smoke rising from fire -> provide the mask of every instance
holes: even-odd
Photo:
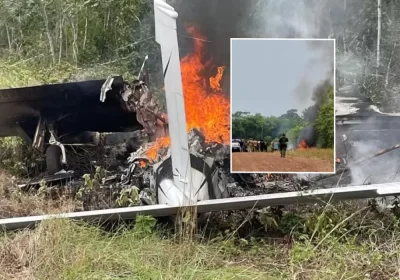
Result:
[[[324,101],[324,95],[325,97],[329,87],[332,86],[332,78],[327,78],[326,80],[317,85],[312,94],[312,99],[314,102],[314,104],[303,111],[303,116],[305,120],[313,124],[318,115],[318,113]],[[311,126],[304,128],[301,132],[299,136],[299,140],[305,140],[308,146],[315,146],[317,143],[318,134],[314,127]]]
[[[181,57],[188,55],[193,52],[193,41],[190,37],[190,34],[185,33],[186,25],[193,25],[199,27],[199,31],[207,38],[204,49],[204,57],[213,59],[214,64],[217,66],[221,65],[226,66],[225,74],[222,78],[221,82],[221,86],[225,93],[229,96],[230,84],[230,38],[241,37],[249,37],[247,31],[241,27],[246,26],[246,22],[251,25],[252,17],[250,12],[254,5],[253,1],[243,0],[215,0],[211,1],[197,0],[173,0],[169,1],[172,4],[179,14],[177,25],[178,29],[183,36],[179,36],[180,53]],[[217,69],[213,69],[213,73],[204,73],[208,76],[213,76]]]
[[[348,47],[341,37],[346,38],[350,41],[352,35],[358,34],[371,27],[361,24],[356,27],[352,25],[352,30],[346,30],[345,24],[347,19],[353,19],[361,15],[355,13],[364,9],[368,1],[359,0],[351,1],[352,10],[346,8],[343,1],[311,0],[282,0],[278,1],[270,0],[215,0],[211,1],[197,0],[166,0],[179,12],[178,28],[181,57],[193,51],[193,42],[185,32],[185,23],[197,25],[208,40],[205,45],[205,57],[214,58],[216,66],[222,65],[227,67],[220,85],[224,91],[229,94],[230,58],[230,37],[301,38],[334,38],[333,32],[338,39],[336,44],[346,51]],[[383,174],[381,168],[387,168],[387,164],[379,164],[379,162],[390,162],[390,166],[396,169],[400,151],[394,151],[387,155],[377,158],[373,165],[350,165],[356,183],[363,183],[372,174],[379,173]],[[345,51],[343,55],[336,55],[337,78],[351,75],[352,77],[369,70],[365,68],[364,57],[352,52]],[[371,141],[366,134],[364,144],[358,144],[349,153],[355,158],[363,157],[378,149],[390,146],[389,142],[396,142],[398,135],[388,138]],[[307,92],[321,92],[329,81],[329,79],[319,82],[314,91],[306,79],[297,87],[304,88]],[[349,94],[353,95],[359,88],[354,86],[353,79],[341,80],[341,87],[348,89]],[[319,99],[316,98],[314,106],[307,113],[310,120],[315,120]],[[338,83],[336,89],[340,94],[344,94]],[[207,77],[215,76],[216,68],[212,73]],[[319,97],[318,93],[314,93],[312,97]],[[339,32],[343,27],[343,35]],[[379,125],[373,128],[379,130]],[[387,181],[387,177],[382,180]]]
[[[371,156],[375,153],[391,146],[390,142],[395,143],[389,139],[384,139],[389,141],[388,142],[382,143],[381,139],[365,139],[365,141],[353,143],[351,150],[351,158],[349,161],[348,165],[351,171],[353,185],[359,185],[371,183],[372,184],[390,182],[398,182],[400,178],[400,167],[398,161],[400,154],[400,150],[395,150],[381,156],[374,158],[361,163],[357,163],[357,160]]]
[[[329,78],[316,86],[312,93],[312,100],[314,101],[314,105],[313,105],[306,109],[303,113],[305,119],[310,122],[314,122],[317,117],[319,109],[323,103],[324,99],[323,99],[328,90],[329,86],[333,86]]]
[[[184,34],[185,24],[197,25],[208,40],[206,48],[206,56],[215,59],[216,65],[225,65],[227,69],[221,85],[225,92],[229,92],[230,60],[230,38],[333,38],[333,23],[343,23],[345,16],[342,3],[336,1],[302,0],[297,1],[289,0],[274,1],[270,0],[259,0],[255,1],[241,0],[215,0],[211,1],[197,0],[169,0],[179,14],[178,23],[178,29],[181,33],[179,40],[181,55],[185,55],[191,52],[193,45],[191,39],[186,37],[189,34]],[[355,64],[343,62],[338,66],[345,68]],[[358,0],[351,5],[363,5],[363,0]],[[339,68],[340,71],[346,70]]]
[[[302,78],[295,90],[295,97],[297,101],[302,103],[307,102],[311,99],[315,103],[313,107],[318,110],[322,102],[322,98],[326,91],[322,91],[330,85],[333,85],[334,75],[334,42],[331,40],[324,40],[322,41],[308,41],[307,46],[313,50],[313,57],[309,58],[307,69],[303,74]],[[316,120],[314,116],[310,121]],[[315,79],[319,77],[321,79]]]
[[[300,133],[298,141],[299,142],[298,145],[299,145],[301,141],[305,141],[305,144],[310,147],[314,147],[316,145],[317,139],[317,132],[314,127],[310,126],[309,126],[305,128],[300,132]]]

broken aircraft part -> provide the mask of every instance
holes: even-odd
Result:
[[[196,192],[180,192],[180,190],[174,186],[174,175],[171,158],[169,157],[162,162],[155,171],[155,177],[157,189],[156,191],[157,197],[157,204],[176,205],[184,205],[184,200],[197,202],[202,200],[215,199],[214,188],[219,186],[213,186],[212,177],[213,167],[208,164],[202,159],[191,154],[190,156],[192,177],[190,178],[192,185],[196,188]],[[186,195],[192,195],[189,197]]]
[[[79,131],[117,132],[129,129],[140,129],[141,125],[137,122],[135,113],[122,111],[116,94],[121,86],[122,78],[114,78],[113,90],[108,92],[107,102],[98,102],[98,95],[105,80],[99,80],[59,84],[55,84],[20,88],[0,89],[0,137],[9,136],[19,136],[15,128],[17,122],[32,140],[33,139],[37,128],[38,120],[40,117],[55,121],[59,135],[73,134]]]
[[[173,174],[172,182],[169,179],[169,189],[171,194],[174,193],[180,197],[170,200],[170,205],[173,203],[184,202],[173,206],[181,206],[193,204],[193,194],[198,192],[199,185],[194,185],[192,181],[192,167],[190,158],[186,122],[180,63],[176,26],[176,21],[178,14],[174,9],[163,0],[154,0],[154,10],[156,41],[160,44],[164,77],[166,99],[168,116],[169,121],[168,126],[171,145],[170,146],[171,162]],[[184,200],[184,198],[189,198],[189,200]]]
[[[144,128],[151,134],[161,131],[162,135],[165,128],[159,129],[159,119],[164,120],[159,108],[146,84],[140,81],[129,84],[119,76],[109,76],[106,81],[102,80],[46,85],[21,88],[4,89],[0,90],[0,137],[11,136],[19,136],[31,143],[33,147],[42,153],[47,151],[51,153],[47,158],[47,164],[50,168],[50,175],[60,170],[67,162],[67,158],[64,145],[73,143],[75,137],[85,131],[108,132],[120,132],[140,130]],[[127,109],[121,97],[121,93],[133,87],[134,91],[130,91],[131,95],[139,93],[139,100],[135,100],[135,106],[134,110]],[[58,160],[58,149],[49,147],[56,145],[61,149],[60,164]],[[101,103],[97,97],[100,92],[100,99]]]
[[[54,175],[48,176],[46,176],[38,180],[24,182],[19,184],[18,188],[22,190],[27,191],[32,188],[39,188],[43,183],[47,185],[57,184],[60,183],[64,183],[67,181],[72,180],[74,176],[74,172],[72,171],[66,171],[62,172],[62,171]]]
[[[135,80],[131,83],[125,82],[119,93],[119,98],[123,109],[128,112],[135,112],[138,121],[143,127],[153,140],[157,137],[164,136],[165,134],[165,129],[166,121],[159,106],[155,100],[147,84],[142,80]],[[111,89],[110,85],[113,81],[113,79],[110,75],[102,87],[100,100],[104,103],[106,93]]]
[[[388,183],[383,184],[356,186],[326,189],[310,191],[291,192],[260,195],[201,201],[192,206],[196,208],[197,213],[203,213],[221,211],[264,208],[270,206],[289,205],[294,204],[296,205],[310,203],[323,203],[343,200],[373,198],[378,197],[400,195],[400,183]],[[49,215],[0,219],[0,228],[6,230],[13,230],[33,227],[46,220],[58,218],[64,218],[89,222],[124,220],[134,219],[138,215],[148,215],[156,217],[171,216],[177,214],[180,208],[179,206],[160,205],[149,205],[147,206],[142,206],[99,210]]]

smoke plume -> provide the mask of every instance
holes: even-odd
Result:
[[[343,77],[353,77],[371,69],[365,69],[364,57],[350,51],[348,45],[353,35],[362,33],[371,27],[364,25],[361,17],[360,24],[352,26],[352,31],[342,27],[346,20],[358,18],[363,16],[358,13],[366,7],[368,1],[358,0],[348,2],[347,8],[343,5],[343,1],[311,0],[256,0],[252,1],[246,0],[215,0],[211,1],[197,0],[167,0],[179,12],[178,25],[179,41],[181,56],[192,51],[192,40],[185,31],[185,24],[198,26],[202,33],[208,38],[205,57],[214,59],[214,64],[227,66],[221,85],[225,91],[229,93],[230,59],[230,38],[244,38],[248,37],[271,38],[334,38],[334,33],[337,40],[337,46],[345,50],[341,55],[337,54],[336,59],[336,78],[341,81],[337,85],[347,89],[352,95],[355,89],[353,79],[343,79]],[[326,78],[317,85],[312,85],[306,78],[298,86],[298,91],[305,92],[312,92],[313,105],[304,114],[310,121],[314,121],[322,101],[322,93],[326,91],[328,85],[333,84],[333,75],[327,73]],[[368,141],[363,144],[352,149],[355,158],[364,156],[378,148],[379,141]],[[365,166],[351,165],[353,175],[357,183],[364,182],[371,172]],[[399,152],[395,151],[376,160],[394,159],[391,166],[396,166]],[[342,88],[337,87],[336,91],[343,95]],[[379,174],[379,163],[375,167]],[[304,133],[311,131],[307,128]],[[389,141],[385,137],[385,142]]]
[[[230,38],[247,37],[245,32],[241,27],[246,25],[241,22],[251,22],[251,11],[255,5],[253,1],[243,0],[215,0],[211,1],[197,0],[172,0],[171,3],[179,14],[177,26],[179,35],[180,56],[184,56],[192,51],[193,40],[186,32],[186,27],[191,25],[199,28],[200,32],[205,35],[208,41],[206,45],[204,57],[208,59],[212,58],[214,66],[226,66],[225,74],[221,82],[222,88],[228,93],[230,89]],[[214,76],[215,73],[209,74]]]
[[[318,85],[314,90],[312,94],[312,100],[314,101],[314,105],[311,106],[304,110],[303,115],[305,119],[309,122],[313,123],[316,119],[320,108],[324,101],[324,97],[325,97],[329,87],[329,86],[333,85],[332,84],[330,80],[332,79],[327,79]]]
[[[191,52],[193,43],[185,30],[187,25],[196,25],[208,39],[205,56],[213,59],[215,65],[223,65],[227,67],[221,84],[225,91],[229,93],[230,59],[230,38],[333,38],[333,29],[336,23],[341,24],[345,18],[342,3],[335,1],[307,0],[282,0],[278,1],[270,0],[215,0],[211,1],[197,0],[169,0],[168,2],[179,12],[178,25],[179,41],[181,56]],[[337,67],[340,72],[351,65],[341,58],[337,59],[344,62]],[[353,6],[363,6],[364,1],[356,0],[357,3],[352,3]],[[352,61],[358,59],[353,56]]]
[[[317,133],[316,129],[312,126],[308,126],[301,131],[299,135],[299,142],[302,140],[306,141],[306,142],[309,147],[313,147],[316,146],[317,142]],[[298,142],[297,144],[299,144]]]

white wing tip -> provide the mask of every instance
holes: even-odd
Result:
[[[167,4],[165,0],[154,0],[154,7],[158,9],[169,16],[170,17],[175,19],[178,17],[178,13],[175,11],[173,7],[168,4]]]

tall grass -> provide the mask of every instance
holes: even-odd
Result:
[[[35,230],[26,230],[16,233],[5,233],[0,240],[0,279],[174,279],[397,279],[400,275],[400,235],[397,218],[390,214],[376,212],[355,203],[332,206],[303,208],[304,213],[288,212],[277,222],[275,230],[281,231],[282,235],[259,236],[255,234],[248,236],[238,236],[237,227],[228,232],[221,232],[215,237],[207,239],[204,232],[200,238],[186,239],[170,234],[168,230],[157,227],[153,218],[140,216],[136,226],[123,225],[112,233],[104,230],[100,225],[92,225],[63,220],[50,220],[43,223]]]

